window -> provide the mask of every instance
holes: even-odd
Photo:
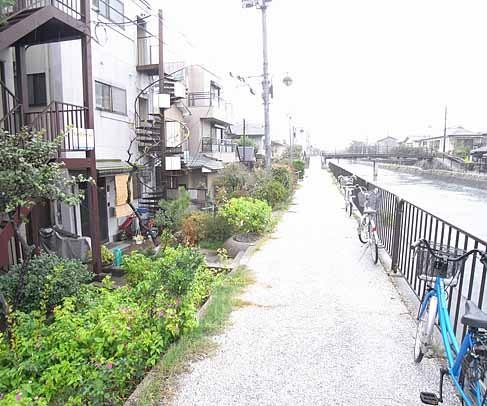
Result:
[[[220,100],[221,92],[221,88],[212,82],[210,86],[210,105],[213,106],[220,106]]]
[[[45,73],[37,73],[35,74],[27,74],[28,90],[28,96],[29,106],[47,106],[47,101],[46,82]]]
[[[223,140],[224,137],[223,128],[212,126],[211,129],[211,138],[214,144],[220,144]]]
[[[114,22],[120,24],[124,23],[124,4],[119,0],[93,0],[93,6],[99,9],[99,14]],[[123,26],[120,27],[124,28]]]
[[[106,111],[112,112],[120,114],[126,115],[127,113],[126,90],[122,89],[99,82],[95,82],[96,104],[96,108]]]

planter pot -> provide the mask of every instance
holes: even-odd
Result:
[[[229,257],[233,258],[237,256],[239,252],[244,251],[249,247],[255,245],[260,238],[260,235],[253,233],[242,233],[231,237],[224,243],[224,247],[227,251]]]

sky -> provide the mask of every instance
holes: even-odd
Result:
[[[289,114],[294,126],[306,128],[313,144],[325,149],[342,148],[353,140],[373,142],[388,135],[401,139],[411,135],[441,135],[443,130],[444,110],[448,105],[447,125],[464,127],[474,131],[487,131],[487,3],[479,0],[460,1],[442,0],[410,0],[406,2],[391,0],[298,0],[271,0],[268,10],[270,66],[274,87],[274,98],[271,105],[271,139],[283,139],[288,136]],[[247,76],[259,75],[262,71],[261,11],[254,9],[242,9],[240,0],[158,0],[158,6],[164,10],[167,38],[168,57],[190,59],[222,74],[231,83],[225,88],[232,97],[238,115],[254,121],[263,120],[260,78],[248,79],[258,96],[253,98],[244,87],[236,88],[240,83],[229,78],[228,71]],[[288,88],[281,83],[287,73],[293,78],[293,85]]]

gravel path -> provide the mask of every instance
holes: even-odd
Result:
[[[295,203],[284,216],[275,233],[253,257],[249,265],[255,272],[257,282],[241,297],[250,304],[231,313],[231,324],[224,333],[214,339],[220,344],[215,355],[191,364],[191,372],[181,376],[175,405],[406,405],[419,405],[419,390],[438,390],[439,366],[435,360],[426,359],[418,366],[412,360],[415,324],[385,273],[373,264],[368,251],[364,250],[357,238],[355,221],[346,217],[341,198],[328,173],[319,169],[319,162],[312,162],[312,167],[303,185],[296,194]],[[447,386],[446,405],[458,404]]]

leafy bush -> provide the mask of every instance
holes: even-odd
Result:
[[[287,200],[290,194],[290,190],[285,188],[282,183],[278,181],[271,178],[266,178],[258,184],[255,189],[253,195],[257,199],[262,200],[267,202],[272,208],[276,208],[280,204]]]
[[[91,281],[93,274],[87,270],[87,266],[76,260],[66,259],[44,253],[40,255],[32,258],[28,264],[24,282],[24,287],[20,295],[20,299],[18,309],[25,312],[42,309],[49,313],[53,310],[55,306],[61,304],[65,297],[74,295],[79,291],[80,286]],[[0,290],[9,302],[13,303],[16,293],[21,265],[13,265],[9,272],[0,276]]]
[[[206,237],[205,236],[205,240],[211,243],[215,243],[222,242],[228,239],[232,234],[233,230],[233,226],[221,215],[217,215],[215,216],[209,216],[206,220],[204,224]]]
[[[179,197],[174,200],[161,200],[159,204],[161,209],[156,212],[155,219],[155,224],[160,227],[166,228],[173,232],[178,231],[181,227],[182,221],[185,215],[187,214],[191,200],[190,195],[182,186],[179,190]]]
[[[237,144],[240,146],[253,147],[255,151],[256,150],[258,149],[257,146],[256,142],[254,140],[247,137],[245,139],[242,137],[238,139]]]
[[[303,179],[304,177],[305,165],[303,161],[301,160],[294,160],[292,163],[294,169],[299,175],[299,179]]]
[[[232,164],[221,170],[214,183],[215,194],[217,203],[221,203],[222,204],[234,197],[240,197],[249,196],[251,191],[252,190],[256,180],[254,175],[247,170],[242,164]]]
[[[290,191],[293,189],[295,181],[295,177],[290,169],[288,165],[273,165],[271,172],[272,178],[282,184],[284,188]]]
[[[186,243],[192,245],[196,245],[200,241],[206,239],[206,224],[210,215],[206,213],[196,211],[192,213],[183,220],[182,227],[183,236]]]
[[[101,256],[102,264],[105,265],[109,265],[113,263],[114,259],[114,255],[111,250],[108,249],[105,245],[101,245]],[[92,253],[90,249],[87,254],[87,257],[89,261],[91,261],[92,255]]]
[[[252,232],[261,233],[265,231],[270,227],[272,220],[272,212],[271,208],[266,202],[251,198],[241,197],[243,198],[233,198],[220,209],[219,213],[227,222],[233,226],[236,231],[241,232]]]
[[[188,248],[182,247],[176,249],[168,248],[162,258],[151,260],[136,252],[124,260],[126,269],[135,276],[129,286],[111,290],[109,281],[104,288],[98,289],[90,285],[84,286],[78,296],[65,299],[64,304],[55,309],[53,320],[47,324],[44,316],[36,311],[29,314],[17,313],[14,317],[9,341],[0,335],[0,392],[3,396],[0,405],[23,404],[83,405],[122,404],[137,383],[143,378],[145,371],[155,365],[161,354],[174,339],[196,326],[196,309],[209,294],[214,278],[204,266],[202,256]],[[133,271],[137,263],[140,269]]]

